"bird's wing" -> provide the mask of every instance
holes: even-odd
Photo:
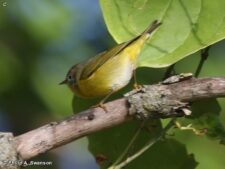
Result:
[[[115,56],[119,53],[130,44],[140,37],[138,36],[127,42],[122,43],[118,45],[107,51],[105,51],[88,60],[85,64],[84,62],[84,68],[83,66],[82,72],[80,76],[80,79],[87,79],[89,77],[100,67],[107,61]]]
[[[161,23],[156,20],[153,22],[152,22],[150,26],[142,33],[140,35],[135,37],[127,42],[122,43],[118,45],[107,51],[105,51],[88,60],[88,61],[82,64],[84,65],[80,73],[79,79],[86,79],[91,76],[94,72],[106,62],[110,59],[117,55],[119,53],[125,48],[132,43],[141,37],[147,35],[145,34],[149,34],[150,35],[157,27],[161,25]]]

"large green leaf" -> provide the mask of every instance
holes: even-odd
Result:
[[[149,149],[143,154],[131,163],[125,167],[128,169],[135,169],[139,168],[144,169],[178,169],[185,168],[190,169],[194,169],[197,164],[193,156],[187,153],[185,146],[178,142],[172,139],[167,139],[162,141],[158,141],[154,146]],[[140,122],[136,121],[133,121],[128,123],[96,133],[93,135],[88,136],[89,142],[89,148],[92,154],[96,157],[103,157],[106,159],[101,162],[100,167],[103,169],[108,167],[120,156],[122,152],[130,141],[138,127],[140,127]],[[149,128],[145,130],[142,130],[136,142],[134,143],[129,152],[128,155],[132,155],[133,154],[142,147],[143,147],[148,140],[154,137],[159,133],[161,128],[158,120],[156,124]]]
[[[170,65],[195,52],[207,46],[225,38],[225,0],[148,0],[100,0],[101,5],[105,21],[109,31],[115,40],[119,43],[126,41],[139,34],[154,20],[156,19],[160,20],[163,24],[155,33],[144,48],[139,58],[139,66],[156,67],[164,67]]]

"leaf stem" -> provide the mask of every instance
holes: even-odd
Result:
[[[113,165],[107,169],[120,169],[124,167],[134,160],[141,155],[152,146],[163,137],[168,130],[173,126],[174,126],[174,121],[175,123],[176,118],[173,118],[161,132],[159,135],[158,135],[153,139],[149,140],[145,146],[133,155],[129,157],[125,160],[119,164],[117,165]]]
[[[201,50],[201,59],[199,63],[195,73],[195,77],[198,77],[201,71],[205,61],[206,61],[209,55],[209,50],[211,46],[210,46],[206,47],[206,48]]]
[[[112,166],[116,166],[117,164],[121,162],[130,149],[133,144],[136,140],[141,130],[145,124],[146,122],[146,120],[142,122],[142,123],[138,128],[131,140],[128,145],[122,153],[112,165]]]
[[[175,63],[173,64],[166,69],[163,79],[164,80],[171,76],[171,75],[175,74]]]

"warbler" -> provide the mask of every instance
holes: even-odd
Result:
[[[86,61],[77,64],[71,67],[68,72],[64,81],[59,84],[67,84],[72,91],[80,97],[89,98],[101,97],[105,96],[103,100],[98,105],[102,106],[104,102],[110,95],[119,90],[128,84],[134,74],[134,72],[137,67],[137,60],[142,48],[146,42],[149,38],[152,32],[162,24],[156,20],[140,35],[126,42],[119,44],[116,46],[93,57]]]

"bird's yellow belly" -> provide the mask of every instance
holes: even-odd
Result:
[[[79,82],[78,86],[80,90],[79,94],[84,97],[91,98],[91,97],[95,97],[104,96],[112,92],[114,92],[122,88],[127,85],[132,77],[134,68],[135,68],[136,64],[129,56],[124,56],[129,54],[126,52],[120,52],[122,53],[112,58],[102,65],[95,73],[91,75],[88,79],[82,80]]]

